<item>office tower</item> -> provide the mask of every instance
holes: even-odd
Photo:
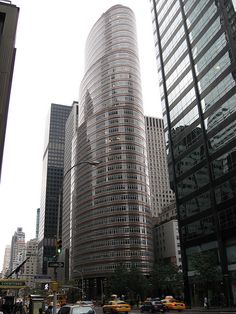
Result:
[[[76,155],[75,163],[91,160],[96,160],[101,163],[96,167],[88,164],[82,164],[74,168],[74,178],[72,229],[73,242],[72,253],[72,266],[73,276],[79,278],[82,271],[85,280],[86,290],[90,288],[90,296],[95,289],[99,290],[102,285],[100,281],[112,274],[116,267],[120,265],[130,268],[132,264],[138,267],[144,275],[149,273],[153,258],[152,247],[151,215],[149,200],[150,196],[149,191],[146,160],[145,129],[142,101],[139,65],[137,50],[135,19],[133,12],[128,8],[121,5],[112,7],[103,14],[94,25],[87,39],[85,73],[80,90],[78,132],[77,140],[75,149]]]
[[[5,248],[4,258],[3,262],[2,273],[3,278],[8,275],[10,267],[10,263],[11,251],[11,246],[9,245],[8,244]]]
[[[20,227],[18,227],[16,231],[12,237],[11,246],[10,268],[10,272],[14,271],[17,267],[18,266],[24,261],[25,257],[25,233],[24,233],[22,228]]]
[[[153,230],[154,232],[154,245],[155,259],[158,260],[163,260],[168,263],[168,262],[178,265],[176,266],[181,266],[181,259],[180,244],[178,226],[178,222],[176,219],[174,219],[160,223],[155,226]]]
[[[223,279],[214,288],[219,287],[225,298],[227,306],[232,303],[235,281],[233,277],[236,267],[235,251],[236,247],[236,151],[236,88],[235,84],[236,72],[236,48],[235,44],[236,28],[236,14],[231,0],[202,1],[179,1],[151,0],[155,42],[157,49],[157,56],[158,70],[160,77],[161,97],[164,119],[164,127],[172,182],[176,195],[179,228],[182,246],[182,259],[185,283],[185,297],[189,304],[193,298],[193,287],[190,282],[191,277],[189,261],[194,252],[214,252],[219,264]]]
[[[39,249],[38,253],[39,259],[39,274],[47,274],[47,263],[56,253],[56,240],[59,232],[58,227],[61,223],[57,218],[61,218],[58,212],[60,213],[59,206],[59,194],[60,196],[63,181],[64,161],[65,130],[65,125],[71,110],[71,107],[57,104],[51,104],[48,120],[46,123],[45,144],[45,148],[43,158],[43,166],[42,183],[40,212],[39,229],[38,239],[39,243]]]
[[[19,8],[9,3],[4,2],[0,1],[0,179],[1,177],[1,171],[3,156],[6,129],[8,112],[10,97],[11,86],[13,73],[16,49],[15,46],[15,38],[18,18],[19,12]]]
[[[40,212],[40,208],[37,208],[36,217],[36,239],[38,239],[39,230],[39,226]]]
[[[162,208],[174,201],[174,194],[170,187],[168,168],[167,162],[167,158],[165,146],[165,141],[164,132],[163,119],[152,117],[147,117],[146,115],[145,120],[146,137],[147,149],[147,157],[149,176],[150,187],[151,201],[151,208],[152,216],[157,217],[161,214]]]
[[[23,266],[22,268],[22,272],[20,278],[25,280],[27,286],[33,288],[35,283],[35,276],[37,273],[38,253],[38,243],[37,239],[32,239],[28,241],[27,240],[26,247],[26,256],[25,256],[27,260]]]

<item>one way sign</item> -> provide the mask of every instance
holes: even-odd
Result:
[[[48,267],[54,267],[63,268],[64,266],[64,262],[48,262]]]

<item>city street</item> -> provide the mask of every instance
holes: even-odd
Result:
[[[194,308],[192,309],[188,309],[183,311],[182,313],[190,314],[195,313],[193,314],[202,313],[213,313],[217,314],[236,313],[236,309],[212,309],[214,308],[207,310],[202,309],[204,308]],[[96,314],[103,314],[102,307],[96,307]],[[134,314],[141,313],[137,310],[133,310],[129,313],[132,314]],[[178,313],[180,312],[174,311],[170,311],[166,313]],[[159,313],[157,312],[156,312],[157,314]]]

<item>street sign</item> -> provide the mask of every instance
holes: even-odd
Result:
[[[26,286],[25,280],[15,279],[1,279],[0,282],[0,289],[18,289],[25,288]]]
[[[64,262],[50,262],[49,260],[48,265],[48,267],[56,267],[63,268],[64,266]]]
[[[35,275],[34,277],[34,281],[37,282],[41,283],[50,282],[51,280],[51,276],[47,275]]]

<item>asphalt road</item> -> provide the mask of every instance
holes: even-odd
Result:
[[[214,309],[207,310],[201,309],[188,309],[181,312],[184,313],[189,314],[208,313],[221,314],[236,313],[236,308],[235,311],[224,309],[220,310]],[[96,314],[103,314],[102,307],[96,307]],[[129,314],[140,314],[140,311],[136,310],[132,310]],[[170,311],[166,314],[176,313],[174,314],[181,313],[177,311]],[[148,312],[144,314],[149,314]],[[155,313],[158,314],[158,312]]]

